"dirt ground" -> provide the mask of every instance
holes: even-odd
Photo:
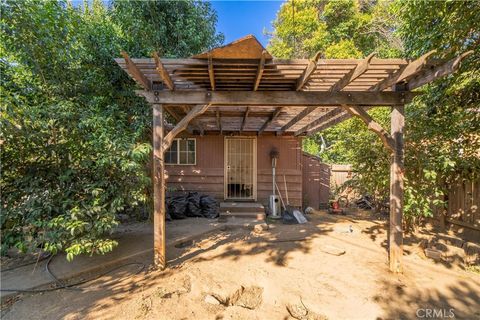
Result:
[[[221,231],[167,249],[170,268],[162,272],[150,269],[135,275],[135,267],[127,267],[87,285],[80,286],[85,290],[62,290],[39,294],[24,295],[2,312],[2,319],[244,319],[404,319],[427,318],[428,314],[446,318],[469,319],[480,319],[480,274],[459,269],[453,264],[437,263],[418,254],[416,245],[407,243],[404,275],[389,274],[387,263],[385,221],[362,217],[334,217],[317,213],[309,216],[309,223],[302,225],[270,224],[268,230],[254,230],[226,225]],[[144,262],[150,262],[151,256],[145,256]]]

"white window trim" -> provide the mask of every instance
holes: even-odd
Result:
[[[197,157],[196,138],[176,138],[172,141],[176,141],[177,145],[177,162],[175,163],[169,163],[165,162],[166,165],[185,166],[193,166],[197,164]],[[195,159],[194,163],[185,164],[181,163],[179,163],[180,161],[180,145],[179,141],[181,140],[185,140],[189,141],[190,140],[194,141],[194,149]]]

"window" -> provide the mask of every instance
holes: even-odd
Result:
[[[174,139],[171,146],[165,153],[165,164],[192,165],[196,164],[196,139]]]

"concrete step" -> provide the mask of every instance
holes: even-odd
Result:
[[[263,205],[259,203],[251,202],[221,202],[220,205],[220,215],[223,217],[230,217],[249,218],[253,218],[257,220],[265,220],[265,209]]]
[[[255,213],[253,214],[261,213],[265,214],[265,209],[263,205],[259,203],[251,202],[224,202],[220,203],[220,212],[223,213],[223,212],[228,213]]]
[[[228,212],[221,212],[220,215],[222,217],[226,217],[226,218],[230,217],[243,218],[247,218],[259,220],[265,220],[265,213],[261,212],[237,212],[239,211],[234,212],[230,212],[226,211]]]

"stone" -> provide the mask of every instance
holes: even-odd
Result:
[[[263,292],[263,288],[256,286],[246,287],[242,287],[233,294],[229,299],[228,304],[238,306],[249,309],[255,309],[260,306],[263,300],[262,297]]]

